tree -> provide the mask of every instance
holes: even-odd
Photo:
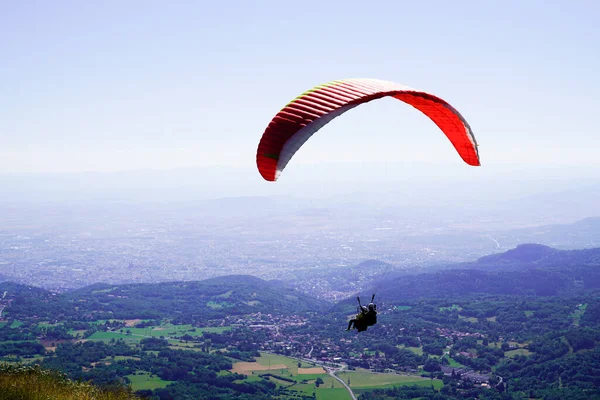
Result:
[[[501,393],[505,391],[505,387],[504,382],[500,382],[496,387],[499,392]]]
[[[423,369],[428,372],[432,372],[431,373],[442,370],[441,369],[441,368],[438,361],[434,359],[429,359],[424,365]]]

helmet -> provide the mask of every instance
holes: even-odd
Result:
[[[368,306],[369,311],[370,310],[374,310],[375,309],[375,305],[374,303],[370,303]]]

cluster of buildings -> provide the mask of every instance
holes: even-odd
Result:
[[[446,366],[441,366],[441,372],[446,376],[452,377],[452,378],[465,381],[469,381],[475,384],[478,384],[485,387],[490,387],[490,376],[486,374],[479,374],[472,370],[467,368],[457,368]]]
[[[383,352],[366,352],[362,349],[358,350],[353,347],[354,340],[352,337],[335,339],[324,337],[317,332],[312,333],[304,330],[298,333],[294,333],[294,327],[301,327],[307,324],[307,317],[294,315],[284,316],[256,313],[242,317],[226,317],[221,324],[233,326],[246,326],[256,332],[260,332],[265,335],[264,340],[258,343],[252,343],[261,351],[266,351],[289,356],[313,360],[323,363],[344,363],[350,366],[364,367],[377,372],[418,373],[418,370],[410,366],[406,366],[391,364]],[[458,379],[470,381],[476,384],[488,385],[491,377],[485,374],[479,374],[472,370],[464,368],[453,368],[446,366],[441,366],[443,374],[448,376],[452,375]],[[456,331],[443,328],[437,331],[441,336],[462,338],[470,336],[483,337],[481,334]],[[462,355],[475,357],[471,353]],[[230,344],[236,346],[235,342]]]

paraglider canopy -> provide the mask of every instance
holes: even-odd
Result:
[[[472,166],[480,166],[477,143],[469,125],[462,115],[448,103],[435,95],[392,82],[376,79],[358,78],[352,79],[338,80],[314,87],[288,103],[271,121],[263,134],[257,149],[256,161],[259,172],[266,181],[276,181],[293,156],[312,135],[332,120],[349,110],[364,103],[384,97],[393,97],[414,107],[431,119],[444,133],[465,163]]]

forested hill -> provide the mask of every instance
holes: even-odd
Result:
[[[476,269],[513,269],[536,268],[561,267],[600,266],[600,248],[595,248],[576,250],[560,250],[543,245],[535,244],[523,244],[506,252],[497,254],[490,255],[480,258],[474,262],[462,264],[464,267]]]
[[[0,293],[7,292],[3,315],[15,318],[26,318],[33,315],[50,320],[70,319],[77,320],[123,318],[158,319],[175,317],[178,322],[187,323],[251,313],[294,314],[314,310],[329,309],[331,305],[292,288],[280,281],[266,281],[252,276],[234,275],[200,281],[118,285],[98,284],[65,293],[53,293],[42,289],[10,283],[0,283]],[[472,294],[505,295],[544,295],[579,294],[587,290],[600,289],[600,249],[572,250],[559,250],[542,245],[524,244],[504,253],[487,256],[470,263],[457,264],[435,272],[379,278],[368,293],[376,292],[379,298],[391,302],[420,298],[460,296]],[[387,264],[373,264],[378,268],[387,268]],[[361,267],[377,262],[370,261]],[[356,301],[352,297],[348,302]]]
[[[390,301],[415,298],[457,296],[472,294],[515,295],[531,294],[541,296],[582,293],[587,290],[600,289],[600,249],[572,250],[559,250],[544,246],[526,243],[504,253],[487,256],[471,263],[462,263],[438,272],[402,276],[378,282],[371,291],[376,292],[380,298],[385,298]]]
[[[328,307],[328,304],[281,285],[250,276],[225,276],[202,281],[186,282],[173,282],[154,284],[134,284],[120,285],[98,284],[62,294],[53,293],[40,289],[6,283],[0,284],[0,291],[8,290],[9,295],[15,294],[14,298],[4,313],[18,319],[33,315],[52,320],[70,318],[81,319],[137,318],[144,319],[177,317],[183,323],[210,319],[258,312],[276,314],[291,314]]]

